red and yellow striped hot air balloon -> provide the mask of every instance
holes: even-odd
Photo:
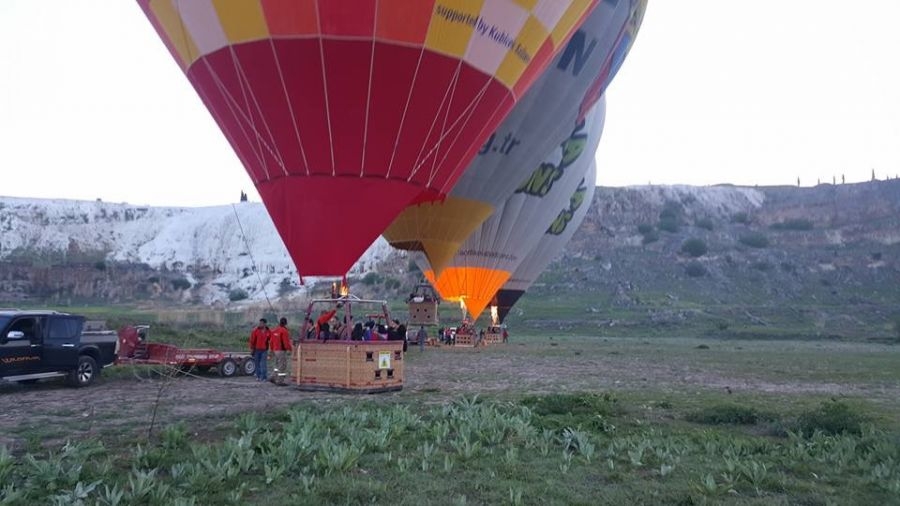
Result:
[[[413,202],[440,198],[455,182],[487,138],[595,4],[593,0],[137,0],[228,139],[255,184],[301,275],[341,276],[403,208]]]

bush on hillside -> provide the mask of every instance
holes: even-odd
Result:
[[[739,212],[732,215],[731,219],[732,223],[749,224],[749,215],[745,212]]]
[[[677,218],[667,217],[665,218],[661,218],[657,226],[659,230],[671,233],[677,233],[680,228]]]
[[[776,230],[784,230],[805,231],[812,230],[814,225],[810,220],[804,219],[790,219],[770,225],[770,228]]]
[[[763,234],[759,232],[748,232],[748,233],[741,235],[739,239],[740,242],[745,245],[754,248],[765,248],[769,246],[769,241],[767,237]]]
[[[652,225],[645,223],[641,223],[643,224],[639,224],[637,228],[639,233],[642,235],[645,235],[653,231],[654,229]]]
[[[183,277],[171,280],[172,288],[176,290],[181,290],[190,289],[191,285],[190,281]]]
[[[697,261],[692,261],[686,265],[685,270],[686,274],[691,277],[702,277],[706,275],[707,271],[703,264]]]
[[[656,230],[652,230],[647,233],[643,235],[642,244],[646,245],[655,242],[659,240],[659,234]]]
[[[240,288],[236,288],[229,291],[229,300],[233,302],[248,299],[249,295],[247,291]]]
[[[707,246],[703,240],[696,238],[691,238],[683,242],[681,248],[681,252],[695,258],[705,255],[708,251]]]
[[[382,278],[378,273],[374,272],[368,272],[362,279],[362,283],[367,286],[369,286],[380,283],[382,282]]]
[[[714,228],[713,221],[709,218],[701,218],[694,223],[697,227],[712,231]]]

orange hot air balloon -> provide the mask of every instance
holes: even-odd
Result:
[[[481,145],[594,5],[593,0],[137,0],[228,139],[252,179],[299,272],[303,275],[341,276],[401,210],[413,201],[438,197],[442,188],[450,188]]]

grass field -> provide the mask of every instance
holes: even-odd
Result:
[[[669,338],[630,338],[514,335],[510,344],[482,350],[432,349],[407,353],[407,384],[400,393],[366,397],[303,393],[242,380],[175,378],[144,381],[126,369],[110,370],[97,386],[75,391],[55,384],[0,388],[5,409],[0,418],[0,504],[371,504],[900,504],[900,346],[854,342]],[[164,327],[159,334],[190,344],[244,342],[240,333]],[[157,428],[148,435],[150,416],[155,416]]]

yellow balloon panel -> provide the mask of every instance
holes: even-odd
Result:
[[[464,198],[449,196],[442,202],[425,203],[410,207],[398,216],[383,234],[388,242],[401,249],[413,251],[423,251],[428,259],[432,269],[439,274],[458,250],[460,246],[472,232],[476,228],[493,213],[494,208],[486,203]]]

